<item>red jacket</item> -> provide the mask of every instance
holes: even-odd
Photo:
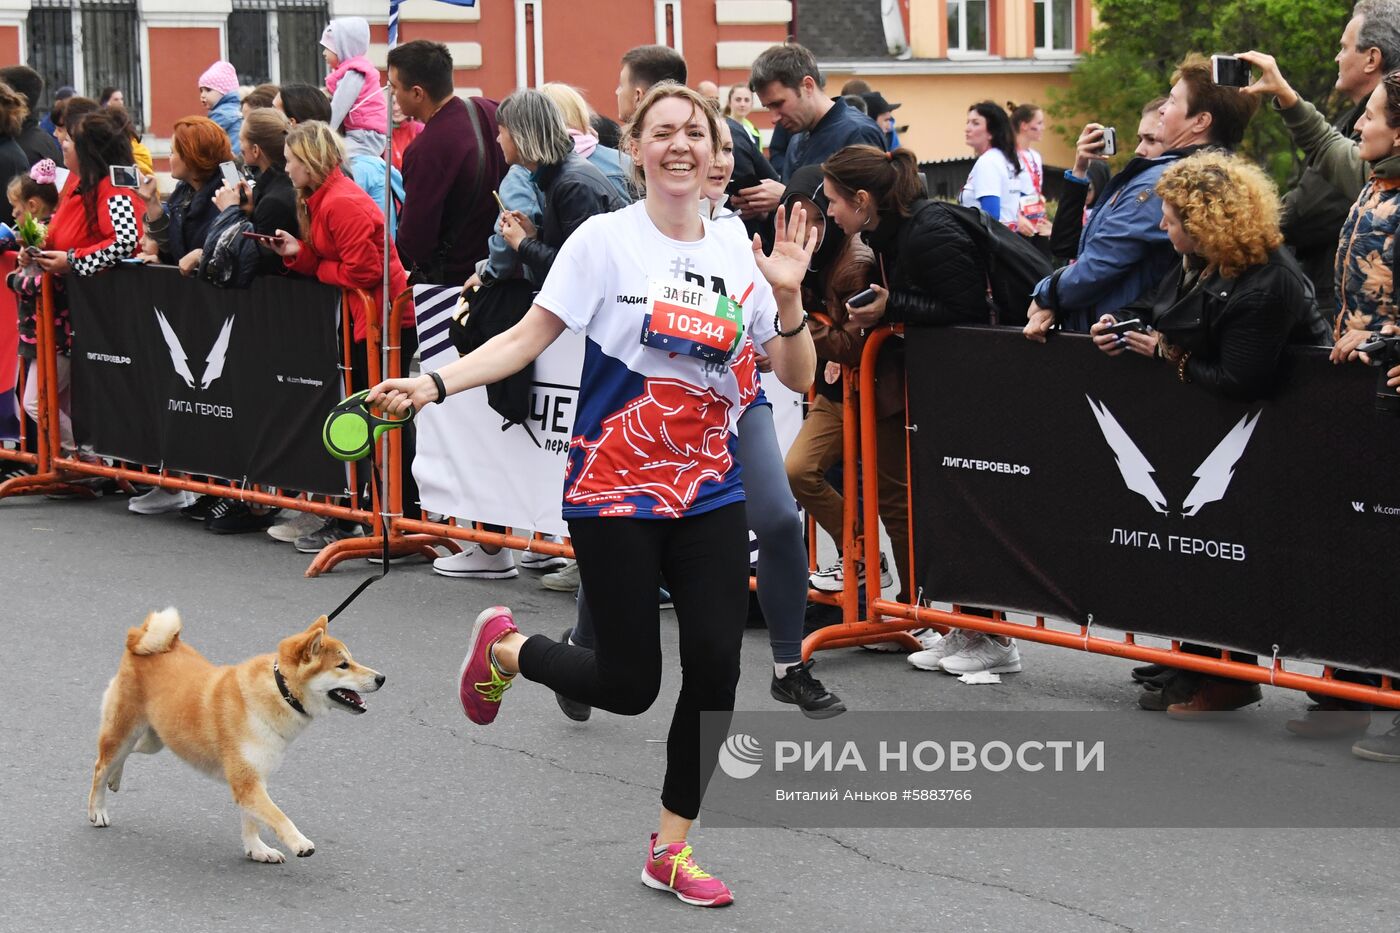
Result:
[[[385,228],[380,207],[337,167],[307,200],[311,226],[310,237],[301,241],[302,249],[285,264],[292,270],[338,287],[364,289],[374,296],[376,313],[382,314]],[[390,296],[397,296],[408,288],[407,277],[395,250],[389,250]],[[361,302],[352,302],[355,341],[365,340],[366,324]],[[411,304],[405,304],[400,321],[401,327],[414,327],[415,319]]]
[[[70,184],[61,198],[58,208],[48,224],[45,249],[63,251],[74,250],[73,273],[80,275],[90,275],[114,265],[135,253],[142,231],[143,205],[138,206],[135,190],[114,187],[108,178],[102,178],[97,192],[95,224],[89,226],[82,194],[76,184]]]

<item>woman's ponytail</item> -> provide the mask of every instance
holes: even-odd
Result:
[[[926,196],[924,185],[919,173],[917,157],[910,149],[902,148],[889,152],[867,145],[857,145],[844,148],[831,156],[822,166],[823,173],[848,197],[861,190],[868,191],[880,212],[909,216],[914,203]]]

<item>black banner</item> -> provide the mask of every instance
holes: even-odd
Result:
[[[346,488],[344,465],[328,456],[321,442],[321,426],[328,411],[343,396],[339,373],[340,291],[307,279],[259,278],[250,289],[224,290],[182,276],[172,267],[118,268],[90,278],[66,277],[73,324],[73,413],[76,441],[100,454],[168,469],[311,492],[340,493]]]
[[[907,348],[917,574],[926,598],[1025,611],[1113,628],[1185,639],[1262,654],[1328,661],[1355,668],[1400,672],[1400,603],[1390,591],[1400,532],[1400,417],[1374,410],[1375,370],[1356,363],[1334,367],[1321,350],[1300,350],[1289,357],[1287,376],[1275,397],[1254,404],[1232,403],[1176,379],[1174,366],[1133,355],[1108,358],[1083,337],[1056,334],[1046,346],[1029,343],[1016,329],[908,329]]]

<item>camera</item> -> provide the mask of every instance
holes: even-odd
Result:
[[[112,165],[109,169],[109,175],[110,183],[115,187],[134,189],[139,187],[141,182],[141,174],[135,165]]]
[[[1394,414],[1400,414],[1400,390],[1387,385],[1387,375],[1390,369],[1400,364],[1400,335],[1375,334],[1367,341],[1358,347],[1358,351],[1367,354],[1372,366],[1379,367],[1375,404],[1377,410]]]
[[[1102,156],[1111,156],[1116,155],[1117,151],[1116,140],[1116,128],[1110,126],[1102,127],[1102,140],[1103,142],[1101,152]]]
[[[1243,88],[1250,84],[1250,67],[1248,63],[1234,56],[1218,55],[1212,55],[1211,60],[1213,82],[1220,86]]]

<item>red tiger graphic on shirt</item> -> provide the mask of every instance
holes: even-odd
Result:
[[[742,348],[731,364],[735,376],[737,380],[740,394],[740,410],[744,410],[757,399],[760,391],[759,377],[756,362],[756,351],[752,340],[746,336]]]
[[[675,379],[652,378],[645,380],[642,394],[602,421],[598,438],[590,441],[581,436],[573,438],[573,446],[585,453],[577,478],[565,495],[566,502],[582,505],[618,504],[603,509],[599,515],[634,515],[637,506],[623,499],[645,495],[657,501],[652,510],[657,515],[679,518],[696,499],[699,487],[705,480],[722,481],[733,464],[728,444],[730,400],[709,388],[703,389]]]

